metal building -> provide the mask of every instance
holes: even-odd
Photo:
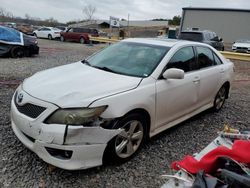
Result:
[[[224,42],[231,43],[238,39],[250,39],[250,10],[242,9],[235,9],[213,8],[200,8],[186,7],[183,8],[181,25],[180,28],[181,31],[190,29],[194,28],[198,28],[201,30],[210,30],[216,32],[219,36],[223,38]]]

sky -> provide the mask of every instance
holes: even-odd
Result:
[[[181,15],[182,11],[182,7],[204,7],[229,8],[250,9],[250,0],[98,0],[100,1],[94,0],[0,0],[0,8],[2,8],[13,13],[14,16],[18,16],[23,17],[27,14],[32,17],[38,17],[42,19],[46,19],[52,17],[57,20],[64,23],[74,20],[83,20],[85,16],[82,11],[84,6],[91,4],[92,6],[96,7],[96,11],[94,15],[94,19],[109,19],[109,15],[110,16],[127,19],[129,14],[130,20],[147,20],[157,18],[161,18],[170,19],[176,15]]]

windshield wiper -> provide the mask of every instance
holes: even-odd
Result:
[[[93,66],[85,59],[81,61],[82,63],[88,65],[89,66]]]
[[[118,73],[117,72],[109,68],[104,66],[105,67],[92,66],[98,69],[110,72],[114,73]]]

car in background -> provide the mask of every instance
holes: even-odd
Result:
[[[241,40],[236,40],[236,41],[232,46],[232,50],[235,52],[239,52],[250,53],[250,39],[239,39]]]
[[[18,24],[17,26],[17,30],[25,34],[29,35],[33,35],[33,27],[31,25],[27,24]]]
[[[17,29],[17,24],[13,22],[4,22],[4,26],[11,28]]]
[[[68,27],[66,26],[54,26],[57,28],[61,30],[62,31],[67,31],[68,29]]]
[[[200,42],[205,43],[210,45],[216,49],[220,51],[224,51],[224,47],[223,40],[222,38],[218,37],[216,33],[212,31],[206,30],[192,30],[190,31],[181,31],[179,35],[178,34],[178,39],[185,40]]]
[[[57,28],[53,27],[43,27],[39,29],[34,31],[33,34],[35,37],[40,38],[46,38],[50,40],[58,38],[60,38],[60,34],[61,30]]]
[[[233,63],[221,55],[217,50],[206,44],[188,41],[159,39],[126,39],[108,47],[84,60],[74,63],[39,72],[28,78],[18,87],[13,96],[11,104],[11,123],[13,131],[21,142],[46,162],[58,167],[69,170],[84,169],[102,165],[103,159],[124,162],[132,158],[139,150],[145,140],[207,109],[212,108],[216,111],[220,110],[229,95],[233,77]]]
[[[31,56],[39,53],[39,49],[37,40],[35,37],[24,34],[14,29],[6,27],[0,26],[0,34],[1,32],[0,39],[0,56],[10,56],[13,58],[18,58],[26,56]]]
[[[88,43],[89,43],[89,38],[90,36],[97,37],[99,36],[98,31],[97,29],[87,28],[77,28],[74,27],[70,28],[65,32],[61,32],[60,40],[63,42],[64,41],[71,41],[80,42],[81,44]]]

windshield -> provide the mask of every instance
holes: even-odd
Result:
[[[170,48],[166,47],[153,45],[143,44],[127,42],[120,42],[108,47],[102,51],[91,57],[87,59],[87,64],[94,67],[107,71],[125,75],[140,77],[146,77],[150,75],[160,62]],[[82,61],[85,62],[86,64],[86,61]]]
[[[236,40],[236,42],[241,43],[250,43],[250,39],[239,39],[241,40]]]
[[[188,32],[181,32],[178,38],[181,39],[185,40],[198,41],[198,42],[203,40],[202,33]]]

